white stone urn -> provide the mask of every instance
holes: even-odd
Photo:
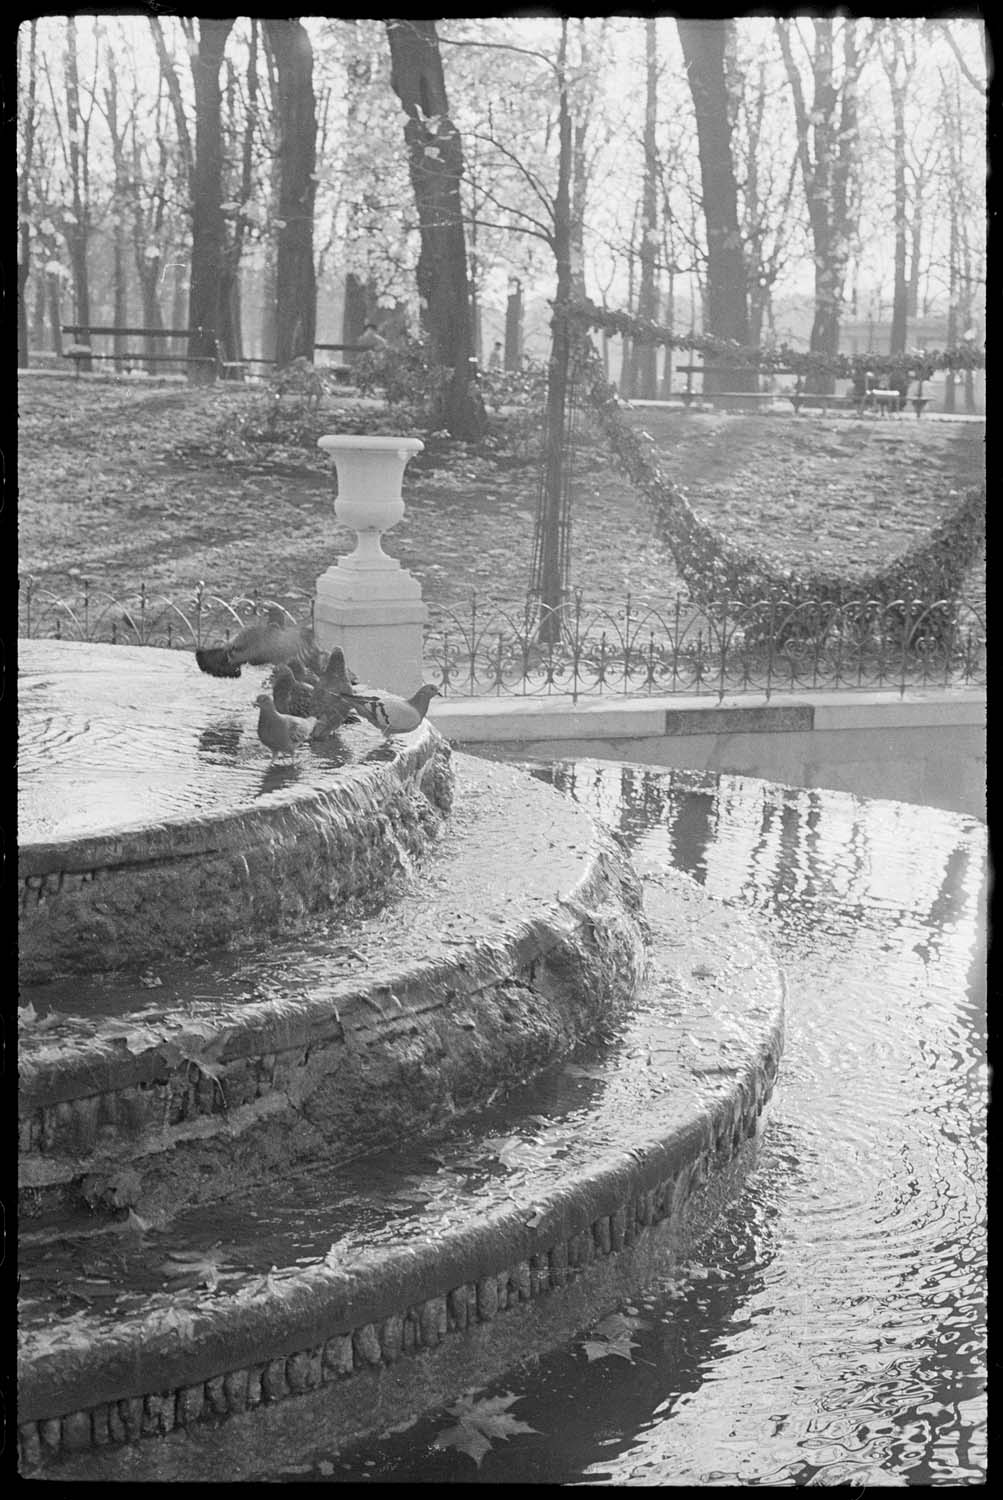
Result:
[[[318,644],[325,650],[339,644],[351,669],[363,680],[410,696],[422,682],[422,636],[427,614],[418,580],[382,547],[382,535],[400,522],[406,510],[401,491],[405,465],[424,446],[420,439],[397,436],[324,435],[317,444],[333,457],[338,474],[337,519],[357,534],[354,551],[336,560],[317,580],[314,623]]]
[[[407,463],[424,445],[420,439],[391,436],[326,435],[318,439],[318,445],[333,457],[338,473],[338,496],[335,502],[335,513],[342,523],[357,533],[356,547],[353,553],[339,559],[337,567],[355,570],[401,569],[399,561],[388,556],[382,548],[381,537],[404,517],[405,507],[401,492],[404,469]]]

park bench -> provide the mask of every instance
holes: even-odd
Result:
[[[792,403],[796,414],[800,414],[802,407],[811,410],[820,409],[824,417],[830,407],[843,408],[853,405],[859,405],[857,398],[851,395],[839,395],[832,393],[813,393],[807,394],[797,390],[789,394],[788,398]]]
[[[687,376],[686,390],[677,392],[687,409],[694,400],[702,400],[734,410],[758,409],[768,405],[784,393],[759,391],[698,393],[693,390],[692,377],[696,374],[704,375],[708,373],[727,375],[734,373],[748,373],[750,366],[736,366],[716,365],[708,368],[704,365],[691,365],[676,365],[677,372]],[[794,372],[786,368],[770,369],[769,374],[790,374]]]
[[[74,360],[75,374],[80,376],[82,363],[89,360],[113,360],[122,365],[127,373],[145,364],[169,364],[218,363],[213,356],[176,355],[159,353],[153,354],[129,349],[110,353],[94,351],[89,344],[90,337],[138,337],[160,339],[190,339],[191,330],[182,330],[90,325],[62,325],[62,334],[89,341],[64,351],[63,357]]]
[[[159,329],[98,325],[62,325],[62,334],[88,341],[64,351],[63,357],[74,360],[75,372],[79,377],[84,360],[115,360],[128,372],[145,364],[215,364],[222,379],[242,381],[251,366],[274,366],[275,360],[249,356],[238,360],[224,360],[212,355],[169,354],[140,352],[131,349],[108,353],[92,350],[89,341],[90,337],[137,337],[161,339],[190,339],[192,330]],[[315,350],[328,351],[365,352],[366,346],[354,344],[332,344],[315,344]],[[351,378],[351,367],[343,364],[329,367],[338,381],[346,384]]]

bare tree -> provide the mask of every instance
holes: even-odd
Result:
[[[676,18],[696,117],[702,186],[702,197],[707,237],[706,332],[747,345],[749,336],[746,279],[738,215],[738,193],[732,148],[732,135],[724,61],[733,20]],[[755,374],[751,371],[722,377],[705,376],[705,390],[717,390],[734,381],[737,389],[753,389]],[[709,372],[713,361],[706,360]]]
[[[403,133],[409,154],[409,168],[418,212],[421,243],[416,278],[422,305],[422,320],[430,338],[436,362],[451,370],[444,408],[445,425],[453,436],[475,442],[483,433],[486,419],[482,402],[474,382],[470,291],[460,193],[463,159],[460,135],[450,117],[438,40],[434,21],[388,20],[386,24],[392,60],[391,84],[407,117]]]
[[[65,18],[64,92],[66,116],[64,130],[47,57],[42,56],[55,125],[69,182],[71,206],[62,216],[74,288],[75,320],[79,325],[88,325],[91,321],[88,253],[91,230],[90,133],[96,89],[97,59],[95,48],[94,76],[87,91],[89,103],[85,111],[83,104],[75,17],[71,15]],[[81,361],[81,368],[89,369],[89,359]]]
[[[19,210],[17,287],[18,295],[18,367],[27,367],[29,363],[29,340],[26,292],[31,260],[31,184],[37,122],[36,75],[37,53],[37,21],[33,19],[19,30],[17,40],[19,71],[25,84],[20,96],[24,102],[19,112],[19,140],[20,150],[18,196]],[[22,43],[27,36],[26,57]]]
[[[856,178],[859,136],[857,90],[867,37],[856,29],[864,24],[846,16],[842,20],[842,75],[839,83],[835,66],[836,22],[832,16],[813,16],[813,46],[809,59],[812,98],[809,104],[793,47],[805,48],[799,20],[776,19],[775,25],[793,99],[798,150],[814,250],[815,278],[815,310],[810,342],[811,350],[827,354],[836,354],[848,267],[857,223]],[[809,389],[832,390],[832,377],[821,372],[808,380]]]
[[[646,89],[643,146],[643,180],[640,222],[640,275],[637,305],[637,316],[652,321],[657,321],[658,299],[656,272],[658,256],[657,106],[659,77],[655,18],[649,15],[645,22]],[[654,343],[635,343],[632,355],[629,394],[653,399],[657,394],[657,351]]]
[[[909,285],[907,273],[907,258],[909,223],[909,207],[907,185],[907,150],[906,105],[910,84],[917,67],[916,35],[909,22],[897,19],[878,22],[876,28],[878,51],[888,80],[893,116],[894,253],[893,297],[889,349],[893,355],[906,349],[909,302]]]
[[[299,18],[264,21],[276,65],[278,116],[278,236],[276,262],[276,363],[280,368],[298,356],[313,360],[316,331],[316,282],[313,255],[313,220],[316,185],[316,109],[313,82],[313,54],[309,38]]]

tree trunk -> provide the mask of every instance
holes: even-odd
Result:
[[[105,90],[106,115],[114,162],[114,187],[112,206],[113,298],[113,325],[121,329],[128,324],[126,264],[125,208],[129,192],[128,173],[125,158],[125,129],[119,130],[118,117],[118,90],[116,69],[109,53],[108,58],[108,80]],[[118,357],[115,362],[116,371],[123,369],[122,358],[127,348],[127,336],[120,332],[113,335],[113,350]]]
[[[672,393],[673,363],[673,350],[671,346],[666,346],[664,352],[664,361],[661,393],[662,399],[668,399]],[[675,300],[674,274],[670,268],[664,309],[663,320],[666,326],[671,328],[674,322]]]
[[[703,205],[707,238],[707,295],[705,332],[746,345],[749,340],[746,279],[738,217],[738,198],[733,159],[725,68],[727,28],[735,23],[727,19],[676,19],[696,116]],[[715,377],[712,360],[707,359],[704,386],[710,392],[724,389],[751,390],[755,388],[755,371]]]
[[[224,294],[223,273],[226,238],[222,202],[223,142],[220,73],[226,43],[234,21],[200,18],[198,48],[191,61],[194,83],[196,126],[193,179],[191,275],[189,299],[189,355],[202,361],[189,366],[189,377],[198,384],[214,381],[218,369],[214,361],[228,353],[220,342],[226,320],[221,302]]]
[[[891,354],[904,352],[907,340],[908,287],[907,272],[907,213],[905,85],[890,77],[893,112],[894,186],[894,267],[893,298],[889,350]]]
[[[649,16],[646,20],[646,95],[644,137],[644,170],[641,213],[640,276],[637,311],[639,317],[655,322],[657,313],[656,252],[659,237],[657,227],[657,107],[658,74],[655,19]],[[657,347],[650,343],[637,343],[634,347],[631,376],[631,393],[652,400],[657,394]]]
[[[450,118],[435,23],[427,20],[388,20],[386,24],[391,54],[391,84],[407,116],[404,133],[419,222],[421,246],[415,279],[422,304],[422,324],[428,335],[434,361],[451,371],[444,401],[444,423],[453,438],[478,442],[487,426],[484,407],[473,377],[470,295],[460,193],[463,162],[460,135]]]
[[[506,308],[504,353],[504,368],[508,371],[518,371],[522,363],[523,341],[523,309],[522,284],[520,278],[513,278],[509,281]]]
[[[45,348],[45,329],[46,295],[45,274],[37,271],[34,278],[33,304],[31,326],[31,345],[37,349]]]
[[[564,443],[570,342],[568,318],[557,313],[551,320],[552,342],[549,366],[546,411],[547,441],[539,531],[538,575],[536,585],[542,611],[537,637],[542,644],[556,644],[561,637],[560,607],[563,601],[565,585],[565,551],[562,521],[566,456]],[[564,306],[572,293],[571,175],[572,171],[572,123],[569,109],[566,74],[567,44],[567,20],[563,17],[558,70],[559,92],[559,149],[558,176],[554,207],[554,251],[557,274],[556,299],[559,308]]]
[[[274,360],[276,353],[276,265],[274,245],[269,237],[265,245],[262,275],[261,340],[260,354],[263,359]]]
[[[67,239],[74,287],[75,323],[86,326],[91,323],[88,263],[90,226],[89,217],[89,196],[86,179],[88,169],[87,154],[87,131],[81,114],[75,20],[73,16],[68,16],[66,22],[67,43],[65,65],[65,74],[69,149],[68,156],[72,194],[73,224],[67,226]],[[79,368],[91,370],[90,359],[81,359]]]
[[[279,170],[279,227],[276,256],[276,325],[275,358],[279,369],[299,356],[313,362],[316,336],[316,283],[313,256],[313,221],[316,186],[316,112],[313,82],[313,54],[308,34],[299,19],[264,21],[276,65],[279,114],[278,164]]]
[[[31,20],[28,24],[28,59],[21,59],[21,32],[17,38],[19,70],[24,74],[24,109],[22,120],[21,159],[19,163],[19,203],[20,217],[18,241],[17,314],[18,366],[25,369],[29,364],[29,343],[28,312],[26,298],[30,266],[30,183],[36,124],[36,87],[37,21]]]
[[[55,353],[61,356],[63,352],[62,331],[62,310],[61,305],[62,293],[61,278],[58,272],[46,272],[46,278],[48,285],[48,302],[52,347]]]
[[[851,202],[859,136],[856,92],[860,66],[855,27],[858,23],[851,18],[843,19],[843,80],[841,92],[834,84],[834,38],[832,17],[814,18],[815,43],[812,70],[814,97],[809,109],[791,45],[788,22],[778,19],[775,24],[794,103],[797,144],[812,234],[815,266],[815,312],[810,343],[810,350],[834,356],[838,351],[840,320],[857,213]],[[832,375],[811,372],[806,380],[807,391],[831,392],[835,384]]]

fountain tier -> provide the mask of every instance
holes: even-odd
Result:
[[[70,973],[115,969],[290,929],[311,912],[357,900],[371,908],[383,901],[393,882],[436,833],[450,807],[452,784],[448,745],[426,725],[390,754],[370,726],[350,726],[320,748],[302,751],[298,766],[272,765],[257,738],[254,698],[265,673],[246,666],[239,681],[204,677],[188,653],[49,641],[21,641],[19,651],[19,931],[22,983],[32,984]]]

